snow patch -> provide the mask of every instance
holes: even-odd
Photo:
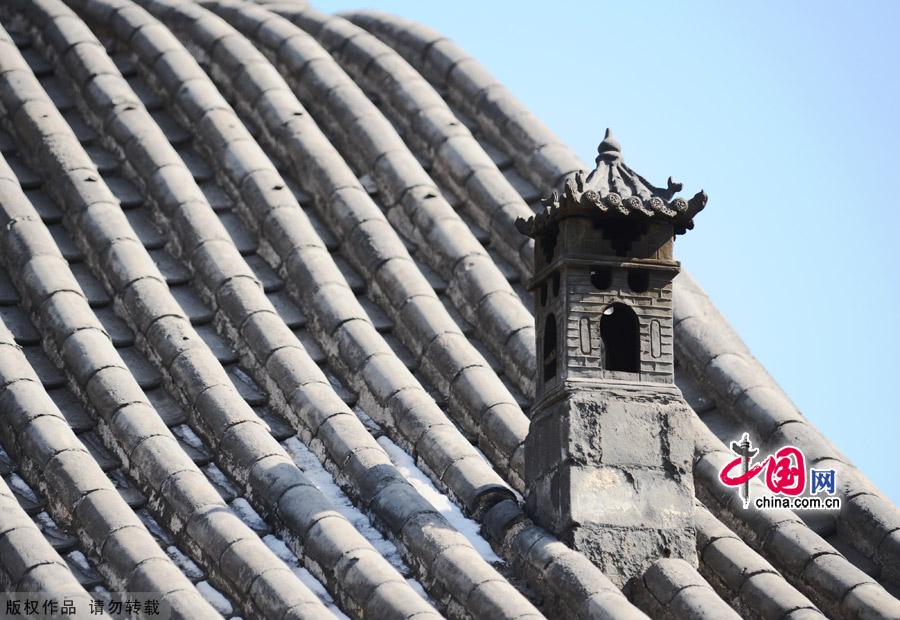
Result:
[[[93,573],[94,570],[91,564],[85,555],[80,550],[72,550],[67,556],[71,561],[84,571],[88,573]]]
[[[205,448],[203,442],[187,424],[182,424],[172,429],[184,442],[198,450],[202,450]]]
[[[208,603],[217,611],[224,616],[230,615],[233,611],[233,607],[226,597],[216,589],[207,581],[201,581],[196,584],[196,588]]]
[[[142,509],[136,512],[136,513],[150,533],[162,547],[168,546],[172,540],[168,533],[164,530],[146,509]]]
[[[299,564],[298,558],[282,540],[274,535],[270,534],[263,537],[262,540],[271,551],[280,559],[293,568]]]
[[[283,443],[295,463],[318,489],[322,492],[340,514],[349,520],[356,530],[360,532],[387,561],[405,577],[411,574],[395,545],[390,541],[384,538],[378,530],[374,528],[366,515],[355,507],[335,482],[329,472],[323,468],[317,457],[297,437],[291,437]]]
[[[38,513],[34,519],[38,524],[41,530],[43,531],[46,529],[55,529],[60,530],[60,529],[50,515],[45,511],[41,511],[43,512]]]
[[[98,585],[93,588],[90,591],[94,596],[95,599],[100,599],[105,601],[109,601],[111,597],[110,592],[102,585]]]
[[[203,571],[188,557],[173,545],[166,547],[166,551],[175,565],[192,581],[202,579],[205,575]]]
[[[298,558],[280,538],[270,534],[263,537],[263,541],[266,545],[276,556],[287,564],[298,578],[321,600],[323,604],[339,618],[343,619],[347,617],[335,604],[330,594],[321,582],[305,568],[301,566]]]
[[[411,456],[404,451],[385,435],[376,440],[385,450],[397,468],[417,491],[442,514],[455,529],[464,535],[486,561],[492,564],[502,564],[503,560],[493,551],[489,544],[480,534],[480,527],[478,523],[464,516],[458,506],[452,502],[448,496],[437,489],[426,475],[418,467]]]
[[[330,595],[321,583],[306,569],[300,566],[298,566],[292,569],[295,575],[308,587],[339,620],[349,620],[351,619],[337,607]]]
[[[36,504],[39,503],[37,496],[28,484],[16,473],[12,473],[9,478],[8,482],[10,487],[28,500]]]
[[[231,502],[230,506],[238,515],[246,525],[255,531],[266,531],[269,529],[268,525],[246,500],[242,497],[237,497]]]
[[[430,604],[434,605],[434,603],[428,594],[417,580],[411,578],[406,580],[409,585],[416,593]]]
[[[214,484],[236,496],[239,494],[227,477],[215,463],[210,463],[204,468],[204,472],[207,476]]]

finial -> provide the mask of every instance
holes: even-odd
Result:
[[[621,147],[619,142],[613,135],[611,129],[607,128],[604,139],[598,147],[598,156],[596,160],[597,165],[602,160],[610,162],[621,159]]]

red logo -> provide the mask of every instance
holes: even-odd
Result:
[[[777,451],[775,455],[769,455],[766,460],[750,468],[747,472],[732,476],[731,471],[742,463],[744,458],[739,456],[725,466],[720,473],[720,480],[727,486],[733,487],[742,485],[758,475],[765,467],[766,471],[766,485],[773,492],[793,496],[801,495],[805,488],[806,480],[805,460],[802,451],[792,446],[786,446]]]
[[[765,460],[756,464],[750,464],[759,451],[752,447],[747,433],[744,433],[741,442],[731,442],[731,449],[737,456],[720,471],[719,478],[723,484],[730,487],[740,487],[740,493],[746,509],[749,504],[749,482],[765,470],[765,481],[768,489],[774,493],[790,496],[799,496],[804,492],[806,485],[806,469],[805,458],[801,450],[793,446],[784,446],[773,455],[769,455]],[[740,468],[739,472],[732,473],[736,468]]]

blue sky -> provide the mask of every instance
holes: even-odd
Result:
[[[614,128],[627,163],[661,186],[670,174],[684,183],[686,194],[704,188],[711,198],[694,231],[679,239],[675,251],[761,361],[808,418],[896,502],[900,504],[900,479],[895,472],[900,438],[897,385],[900,380],[900,264],[895,247],[900,245],[900,205],[895,197],[900,136],[900,47],[896,35],[900,21],[900,2],[790,2],[555,2],[370,0],[370,6],[423,22],[447,35],[476,57],[588,163],[607,126]],[[321,0],[312,4],[326,12],[363,8],[365,0]]]

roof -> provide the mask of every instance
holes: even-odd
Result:
[[[532,303],[522,284],[532,275],[533,242],[514,226],[540,209],[539,195],[587,167],[475,60],[437,32],[390,15],[369,11],[329,17],[301,3],[257,5],[221,0],[193,4],[166,0],[17,0],[0,5],[0,154],[0,415],[0,584],[6,592],[62,592],[78,602],[115,592],[158,593],[162,606],[186,617],[526,618],[560,614],[564,617],[900,617],[900,512],[799,411],[755,359],[688,272],[675,279],[676,381],[694,410],[697,567],[662,557],[623,592],[584,557],[532,522],[522,510],[523,447],[536,368]],[[803,449],[813,465],[838,469],[840,514],[744,510],[737,494],[719,485],[718,470],[733,457],[725,444],[745,432],[764,450],[789,443]],[[625,171],[631,193],[667,194]],[[609,139],[600,163],[623,171]]]

